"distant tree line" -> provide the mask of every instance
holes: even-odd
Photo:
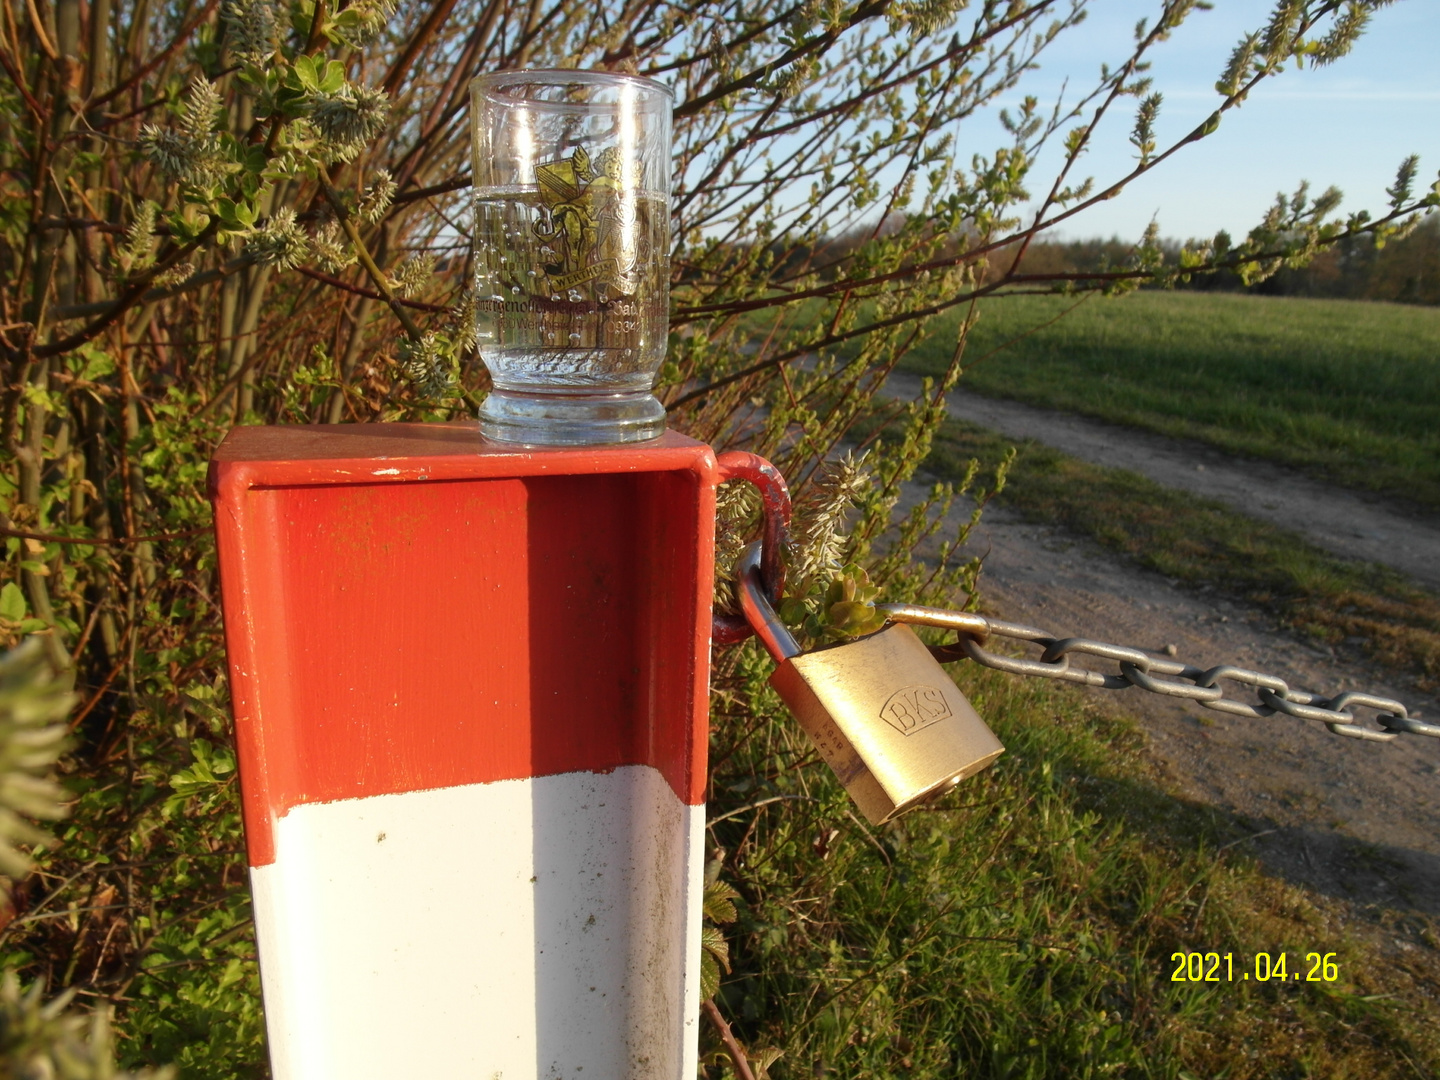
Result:
[[[1381,245],[1345,239],[1318,255],[1304,269],[1281,269],[1271,278],[1246,290],[1265,295],[1283,295],[1390,301],[1415,304],[1440,305],[1440,218],[1431,217],[1407,237]],[[1211,279],[1200,279],[1191,286],[1203,289],[1241,289],[1236,275],[1226,272]]]
[[[1245,292],[1258,295],[1385,301],[1440,306],[1440,216],[1430,216],[1406,237],[1378,243],[1368,236],[1344,239],[1316,254],[1304,268],[1281,268],[1271,276],[1247,287],[1233,271],[1223,270],[1194,277],[1174,287],[1202,291]],[[1031,274],[1100,271],[1125,264],[1137,245],[1116,238],[1032,244],[1023,261],[1023,271]],[[1183,245],[1167,238],[1158,244],[1168,263],[1174,264]]]
[[[1386,301],[1440,306],[1440,214],[1424,218],[1408,236],[1386,240],[1369,234],[1344,238],[1316,252],[1303,267],[1280,266],[1267,277],[1247,285],[1237,273],[1226,268],[1163,284],[1195,291],[1244,292],[1259,295]],[[1137,251],[1148,244],[1166,266],[1179,267],[1184,244],[1171,238],[1137,243],[1113,237],[1076,240],[1032,240],[1016,264],[1014,248],[1000,247],[986,259],[985,283],[1012,276],[1027,278],[1054,276],[1057,287],[1084,288],[1100,285],[1099,275],[1136,264]],[[869,241],[915,227],[902,213],[892,213],[878,227],[870,223],[806,245],[773,248],[772,255],[781,273],[790,265],[833,274]],[[974,242],[972,237],[954,237],[940,242],[940,249],[959,251]],[[1223,247],[1231,243],[1223,234],[1215,240]],[[1140,288],[1156,288],[1164,285],[1146,282]],[[1086,280],[1086,273],[1096,273],[1096,281]]]

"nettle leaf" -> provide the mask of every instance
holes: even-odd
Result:
[[[733,901],[742,895],[728,884],[717,880],[706,887],[703,900],[703,912],[706,917],[717,923],[729,924],[737,919],[737,910]]]
[[[702,948],[707,956],[711,956],[727,973],[730,969],[728,945],[722,933],[718,928],[711,926],[702,927],[701,938]]]
[[[27,384],[22,393],[23,398],[27,403],[37,405],[53,413],[57,413],[64,409],[64,400],[62,395],[55,391],[51,391],[35,384]]]
[[[702,1001],[712,998],[719,989],[721,980],[721,973],[717,961],[709,952],[703,952],[701,960],[700,987],[700,995]]]
[[[117,370],[113,357],[101,347],[92,342],[81,345],[75,352],[81,363],[72,368],[80,380],[97,381]]]

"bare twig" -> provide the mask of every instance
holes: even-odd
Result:
[[[29,532],[6,527],[0,527],[0,535],[51,543],[90,546],[125,546],[135,544],[159,542],[197,536],[211,531],[211,525],[181,532],[134,537],[106,538],[96,537],[86,538],[68,537],[51,534]]]
[[[717,1030],[734,1064],[740,1080],[756,1080],[750,1067],[747,1056],[712,998],[708,998],[702,1004],[702,1010]]]

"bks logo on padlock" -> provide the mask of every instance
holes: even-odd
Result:
[[[953,715],[942,690],[937,687],[928,685],[911,685],[897,691],[888,699],[879,715],[903,735],[911,735],[933,724],[949,718]]]

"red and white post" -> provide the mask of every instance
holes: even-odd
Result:
[[[672,433],[644,446],[531,450],[484,442],[472,425],[395,425],[234,429],[216,455],[212,476],[241,780],[271,1058],[276,1080],[376,1080],[427,1076],[484,1080],[687,1080],[695,1074],[714,507],[720,473],[710,447]]]

